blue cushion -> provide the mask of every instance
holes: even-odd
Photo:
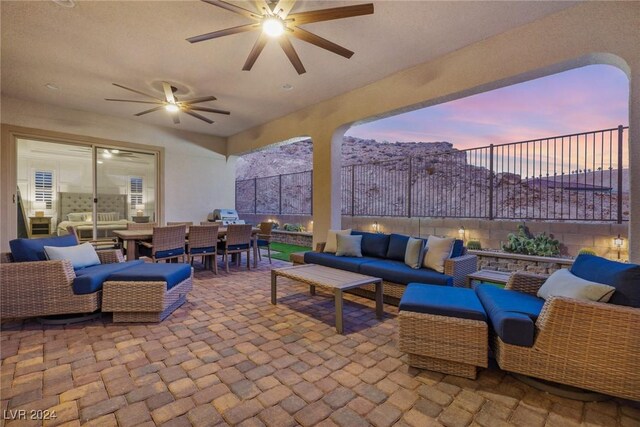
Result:
[[[142,264],[143,260],[137,260],[119,263],[102,264],[80,269],[75,272],[76,277],[72,283],[74,294],[87,294],[95,292],[102,289],[102,285],[112,273],[129,268],[136,265]]]
[[[494,331],[501,338],[503,342],[514,345],[529,347],[533,346],[535,334],[535,323],[544,304],[544,300],[531,295],[511,290],[507,290],[491,285],[480,284],[475,287],[475,291],[489,318]]]
[[[452,251],[450,258],[455,258],[463,255],[464,248],[464,244],[463,240],[457,239],[456,239],[453,246]]]
[[[11,240],[9,243],[14,262],[42,261],[47,260],[44,250],[44,246],[64,247],[75,246],[78,244],[76,237],[72,235],[66,235],[64,236],[34,239],[26,239],[22,238]]]
[[[361,247],[363,256],[382,258],[386,258],[390,239],[389,235],[378,233],[373,233],[357,231],[352,231],[352,235],[362,235],[362,242]]]
[[[194,248],[190,248],[189,253],[192,255],[207,253],[213,253],[216,249],[216,248],[212,246],[213,247]]]
[[[257,244],[260,247],[265,246],[269,246],[270,242],[269,240],[258,239]]]
[[[392,282],[398,284],[407,284],[413,282],[426,283],[438,285],[453,286],[453,277],[439,273],[433,270],[424,268],[414,269],[408,266],[403,262],[399,261],[385,260],[376,260],[376,261],[364,263],[360,267],[359,273],[381,278],[386,281]]]
[[[360,265],[371,262],[378,260],[376,258],[368,257],[339,257],[330,253],[326,253],[309,251],[304,253],[304,261],[308,264],[316,264],[352,272],[359,272]]]
[[[239,244],[237,245],[230,245],[228,249],[231,251],[238,250],[245,250],[249,248],[251,246],[248,244]],[[219,242],[218,245],[218,249],[222,251],[224,251],[226,246],[227,245],[223,242]]]
[[[486,322],[487,320],[486,313],[475,292],[471,289],[415,283],[409,283],[401,299],[399,306],[399,310],[443,316],[461,318]]]
[[[155,254],[156,259],[166,258],[179,256],[185,254],[184,248],[178,248],[174,249],[161,251],[157,251]],[[143,256],[151,257],[153,253],[151,248],[149,248],[143,245],[139,245],[139,254]]]
[[[398,234],[391,234],[390,237],[386,258],[391,260],[404,261],[406,249],[409,238],[409,236],[402,235]]]
[[[167,289],[170,289],[191,276],[191,266],[188,264],[177,263],[173,264],[169,263],[159,264],[143,263],[111,274],[108,279],[110,281],[162,281],[167,282]]]
[[[616,290],[610,299],[609,303],[640,308],[640,265],[623,263],[609,260],[594,255],[582,254],[577,257],[572,266],[571,273],[583,279],[612,286],[616,288]]]

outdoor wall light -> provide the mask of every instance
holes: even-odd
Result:
[[[622,239],[619,233],[617,237],[613,239],[613,244],[615,248],[616,246],[617,252],[617,256],[619,260],[621,257],[621,247],[622,249],[624,243],[623,238]]]
[[[374,232],[379,232],[379,225],[377,221],[374,221],[374,222],[372,227]]]
[[[458,233],[461,239],[464,240],[465,234],[465,230],[464,226],[460,226],[459,230],[458,228]]]

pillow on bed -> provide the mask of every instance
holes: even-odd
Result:
[[[116,212],[106,212],[104,213],[99,213],[97,214],[98,218],[98,221],[115,221],[119,220],[119,214]]]
[[[67,220],[69,221],[76,222],[80,222],[84,221],[84,213],[69,213],[67,216]]]
[[[92,212],[83,212],[83,221],[87,222],[91,222],[92,220]]]

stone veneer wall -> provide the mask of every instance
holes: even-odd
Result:
[[[532,273],[548,275],[562,268],[569,268],[573,263],[573,259],[554,258],[522,255],[487,251],[469,251],[470,254],[475,254],[478,258],[478,270],[486,269],[509,272],[524,271]]]
[[[276,242],[296,245],[310,247],[312,246],[312,233],[306,232],[292,232],[277,230],[272,231],[272,242]]]

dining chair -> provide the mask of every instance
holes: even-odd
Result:
[[[250,269],[250,254],[252,247],[252,241],[251,237],[252,231],[252,225],[248,224],[231,224],[227,226],[226,240],[218,244],[218,249],[222,252],[224,259],[227,274],[229,271],[229,254],[237,254],[238,256],[237,262],[240,262],[242,252],[247,252],[247,269]]]
[[[217,260],[218,230],[218,226],[189,226],[189,243],[187,247],[187,259],[193,266],[193,258],[201,255],[205,269],[207,266],[207,259],[211,264],[210,269],[218,275]]]
[[[271,264],[272,262],[270,248],[270,244],[272,236],[273,222],[261,222],[259,226],[260,232],[256,235],[258,251],[258,256],[261,261],[261,257],[260,248],[266,247],[268,253],[269,263]]]
[[[175,225],[177,226],[154,227],[151,242],[146,242],[142,241],[138,242],[138,247],[140,255],[150,257],[155,262],[162,260],[168,260],[182,258],[183,262],[185,258],[185,245],[186,225]]]
[[[190,222],[184,221],[181,222],[179,221],[177,222],[166,222],[167,226],[183,225],[183,224],[189,227],[194,224],[192,223],[194,222],[188,221]]]

